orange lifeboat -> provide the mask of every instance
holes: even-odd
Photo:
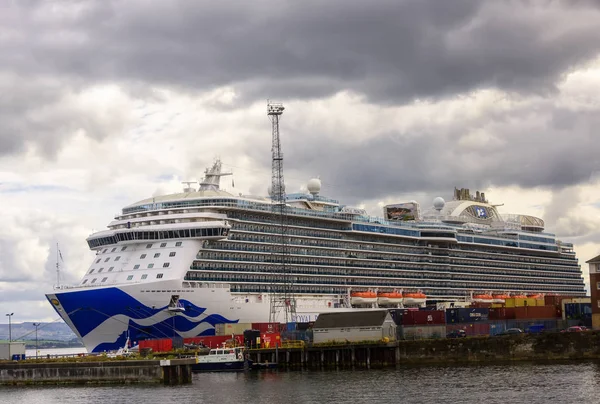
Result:
[[[481,303],[492,303],[494,300],[493,296],[489,294],[474,294],[472,298],[473,303],[474,302]]]
[[[372,304],[377,302],[377,293],[370,291],[360,291],[355,292],[350,292],[350,301],[352,305]]]
[[[510,295],[506,294],[495,294],[491,296],[493,297],[493,303],[505,303],[506,299],[510,298]]]
[[[528,294],[527,296],[528,298],[539,299],[543,299],[544,297],[544,295],[539,293],[535,293],[533,294]]]
[[[381,292],[377,293],[378,300],[377,298],[377,300],[379,305],[394,305],[401,304],[403,301],[403,297],[402,293],[393,291],[395,292]]]
[[[424,293],[418,292],[408,292],[410,293],[405,293],[403,298],[405,306],[406,305],[421,305],[426,303],[426,296]]]
[[[527,297],[526,295],[522,294],[514,294],[516,295],[512,295],[511,298],[520,299],[526,299]]]

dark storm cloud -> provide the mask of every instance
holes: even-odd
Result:
[[[239,104],[270,97],[282,99],[323,97],[344,90],[364,94],[371,103],[403,104],[416,99],[446,97],[480,88],[495,87],[522,93],[549,93],[565,72],[597,55],[600,45],[596,35],[600,12],[584,2],[484,2],[473,0],[438,1],[430,0],[365,2],[344,0],[289,2],[254,1],[250,2],[181,1],[158,2],[146,0],[114,1],[30,1],[4,2],[0,7],[0,89],[3,127],[0,131],[0,155],[20,151],[29,141],[47,153],[58,149],[73,131],[81,128],[98,138],[106,136],[111,128],[103,128],[101,122],[89,122],[62,103],[65,92],[77,94],[90,86],[115,83],[139,96],[148,87],[165,86],[191,92],[205,91],[224,85],[234,85],[239,94]],[[21,92],[21,87],[25,89],[23,100],[16,103],[12,96]],[[49,110],[55,113],[44,115],[38,112]]]

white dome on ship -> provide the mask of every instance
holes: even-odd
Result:
[[[436,197],[433,202],[433,205],[436,210],[441,211],[444,207],[446,203],[444,199],[441,197]]]
[[[321,188],[321,180],[318,178],[313,178],[308,181],[307,185],[307,189],[312,195],[316,195],[320,192]]]

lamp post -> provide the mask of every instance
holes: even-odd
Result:
[[[39,327],[41,323],[33,323],[34,328],[35,326],[35,330],[36,350],[36,359],[38,359],[38,327]]]
[[[8,360],[12,360],[11,349],[12,336],[11,325],[11,319],[14,314],[15,313],[7,313],[6,316],[8,316],[9,324],[9,339]]]

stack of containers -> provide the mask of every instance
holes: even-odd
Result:
[[[494,308],[490,309],[489,313],[490,335],[495,335],[505,331],[508,327],[507,326],[507,321],[515,319],[516,313],[515,314],[516,308],[505,307],[501,308]]]
[[[245,330],[253,329],[252,324],[250,323],[226,323],[224,324],[215,324],[215,335],[219,336],[234,335],[238,335],[243,334]]]
[[[461,308],[455,309],[446,310],[446,333],[456,330],[464,330],[467,336],[484,335],[489,335],[490,332],[489,315],[490,308]]]
[[[400,329],[398,337],[405,339],[426,339],[441,338],[445,337],[445,315],[444,311],[432,310],[406,310],[402,316],[402,326],[397,328]]]

